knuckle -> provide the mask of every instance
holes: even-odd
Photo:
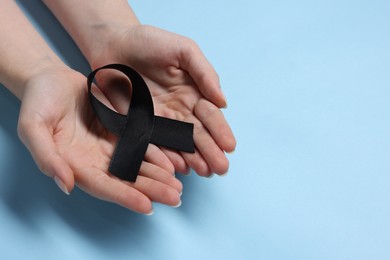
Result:
[[[188,37],[183,36],[183,41],[186,45],[188,47],[192,49],[197,48],[198,48],[198,46],[196,42],[192,39]]]
[[[202,132],[203,134],[205,130],[201,123],[194,123],[194,136],[198,136],[202,134]]]
[[[170,188],[166,187],[162,192],[162,198],[164,198],[167,202],[168,204],[173,205],[177,204],[177,203],[179,199],[179,195],[177,191],[172,188],[168,187]]]
[[[169,161],[169,159],[165,160],[163,160],[161,164],[163,165],[163,169],[167,172],[168,172],[169,175],[173,175],[175,171],[175,169],[172,163],[172,162]]]
[[[203,160],[199,160],[194,167],[196,168],[196,172],[200,175],[202,176],[206,176],[208,174],[209,170],[208,166]]]
[[[195,41],[190,38],[182,36],[184,37],[180,40],[183,53],[188,57],[192,57],[194,55],[200,50],[199,47]]]
[[[201,118],[202,118],[206,119],[211,117],[214,114],[220,110],[214,105],[208,101],[203,99],[199,101],[195,109],[196,114]]]
[[[137,198],[135,197],[131,198],[131,197],[128,193],[128,189],[124,187],[123,189],[117,190],[117,191],[114,198],[114,202],[119,204],[122,205],[126,205],[129,201],[130,197],[133,201],[133,203],[137,204]]]
[[[104,187],[109,186],[108,177],[107,175],[99,174],[92,181],[87,178],[81,178],[84,180],[79,179],[78,181],[84,188],[86,190],[92,195],[98,198],[103,199],[110,200],[105,196],[101,196],[102,192],[101,186],[102,187]]]

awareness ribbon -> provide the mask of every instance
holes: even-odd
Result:
[[[144,156],[149,143],[185,152],[192,153],[195,151],[193,138],[193,124],[154,115],[154,110],[152,97],[146,84],[142,77],[134,70],[126,65],[118,64],[110,64],[97,69],[90,73],[87,80],[90,103],[95,113],[103,126],[111,132],[119,137],[108,169],[110,173],[124,180],[135,182]],[[132,84],[132,96],[127,115],[120,114],[112,110],[106,106],[94,96],[91,90],[94,78],[98,71],[105,69],[112,69],[120,71],[126,75],[130,80]]]

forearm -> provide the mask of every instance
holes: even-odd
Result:
[[[75,41],[86,58],[91,63],[95,56],[99,54],[106,45],[112,34],[117,32],[124,28],[134,25],[139,24],[139,22],[126,0],[96,0],[92,1],[88,0],[42,0],[57,18]]]
[[[14,1],[6,0],[0,0],[0,32],[2,36],[0,42],[0,82],[5,86],[16,96],[20,99],[23,96],[24,88],[28,79],[43,69],[52,66],[63,66],[62,62],[48,46],[36,31],[20,10]]]

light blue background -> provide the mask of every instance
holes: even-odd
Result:
[[[130,1],[142,22],[186,35],[197,41],[219,73],[230,106],[224,112],[237,137],[238,145],[236,152],[229,156],[231,163],[229,174],[224,178],[203,179],[195,175],[181,178],[184,184],[183,205],[178,209],[157,205],[153,217],[140,216],[114,205],[96,200],[76,189],[69,198],[63,195],[51,181],[39,173],[29,154],[17,138],[16,131],[19,103],[4,88],[0,89],[0,259],[382,259],[390,259],[390,28],[390,2],[377,0],[365,1],[308,1],[221,1]],[[38,29],[67,63],[86,74],[89,69],[71,40],[45,8],[37,1],[24,0],[21,4]]]

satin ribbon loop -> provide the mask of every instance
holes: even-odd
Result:
[[[195,151],[193,137],[193,124],[166,118],[154,115],[154,110],[152,97],[146,84],[141,75],[131,68],[125,65],[119,64],[110,64],[95,70],[89,74],[87,83],[90,103],[103,126],[111,132],[119,137],[109,167],[109,172],[121,179],[126,180],[131,182],[135,182],[143,159],[147,148],[150,143],[181,151],[192,153]],[[99,71],[105,69],[112,69],[120,71],[126,75],[132,83],[132,96],[127,115],[123,115],[111,110],[95,97],[91,90],[94,77]]]

